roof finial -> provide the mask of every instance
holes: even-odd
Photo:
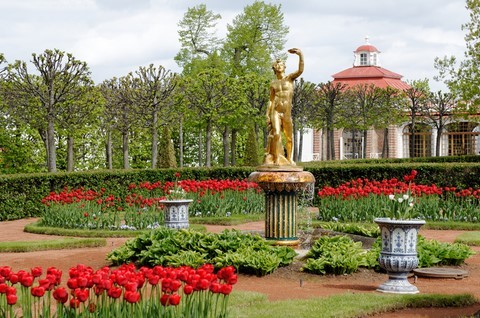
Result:
[[[367,34],[365,37],[365,41],[367,45],[371,44],[369,42],[369,37]]]

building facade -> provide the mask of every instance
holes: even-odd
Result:
[[[413,131],[411,123],[407,122],[399,125],[391,125],[384,129],[369,129],[366,134],[346,129],[338,129],[334,131],[335,160],[367,158],[399,158],[436,156],[437,139],[438,131],[435,126],[427,123],[420,118],[416,123]],[[380,51],[374,46],[370,44],[366,37],[366,43],[358,47],[354,52],[354,59],[353,66],[333,75],[333,83],[343,83],[348,89],[357,85],[374,85],[380,88],[391,87],[402,91],[411,87],[402,80],[402,75],[383,68],[380,63]],[[461,120],[448,119],[440,138],[439,151],[440,156],[480,154],[480,118],[477,114]],[[310,129],[304,136],[304,144],[302,156],[302,161],[317,161],[326,159],[326,132]]]

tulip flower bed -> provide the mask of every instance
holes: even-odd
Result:
[[[206,264],[196,269],[184,266],[177,268],[157,266],[151,268],[143,267],[137,270],[132,264],[121,266],[115,270],[105,267],[95,271],[90,267],[81,264],[70,268],[66,286],[61,285],[62,272],[53,267],[47,268],[45,277],[41,278],[44,270],[40,267],[35,267],[28,271],[21,270],[15,273],[10,266],[0,267],[0,316],[8,318],[17,317],[58,317],[167,317],[225,317],[227,313],[227,302],[233,286],[237,281],[234,267],[223,267],[216,274],[212,265]]]
[[[438,187],[434,184],[429,185],[415,184],[411,174],[404,177],[403,181],[395,178],[378,181],[363,179],[352,180],[337,187],[324,187],[318,191],[318,197],[319,219],[326,221],[335,221],[358,222],[373,221],[374,218],[389,216],[392,202],[392,198],[403,198],[397,195],[409,193],[414,199],[411,203],[415,217],[435,221],[453,221],[476,222],[480,221],[480,189],[458,189],[454,187]]]
[[[112,230],[118,229],[135,230],[158,228],[163,223],[162,208],[160,201],[165,199],[172,189],[181,186],[183,198],[194,199],[189,210],[191,215],[202,216],[230,216],[235,214],[264,213],[264,198],[256,183],[239,180],[207,180],[203,181],[187,180],[181,180],[177,182],[154,183],[146,182],[130,185],[123,196],[116,196],[110,193],[107,189],[103,188],[98,191],[83,188],[71,189],[66,188],[59,192],[52,192],[41,200],[46,207],[42,217],[42,225],[67,228],[107,229]]]

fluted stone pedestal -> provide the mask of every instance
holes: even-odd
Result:
[[[287,245],[292,246],[299,245],[299,241],[297,237],[296,213],[297,209],[298,194],[306,188],[309,183],[313,183],[315,180],[314,176],[309,172],[303,171],[303,168],[294,166],[277,166],[265,165],[257,168],[257,171],[250,174],[249,181],[256,182],[263,190],[265,194],[265,203],[266,208],[265,215],[265,239],[273,241],[277,245]]]

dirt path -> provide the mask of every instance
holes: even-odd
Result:
[[[296,299],[320,297],[348,292],[356,292],[376,293],[376,288],[386,280],[387,276],[368,270],[361,270],[355,274],[342,276],[325,276],[313,275],[300,272],[293,265],[288,268],[282,268],[265,277],[260,277],[241,275],[234,289],[260,292],[266,294],[270,300]],[[23,253],[0,253],[0,266],[8,265],[17,271],[21,269],[28,270],[35,265],[45,267],[54,266],[67,273],[69,268],[80,263],[90,266],[95,269],[109,265],[105,258],[108,252],[122,245],[128,239],[124,238],[108,238],[106,247],[73,249]],[[416,285],[421,293],[439,293],[450,294],[471,293],[480,299],[480,253],[469,258],[460,268],[468,271],[470,275],[462,280],[430,278],[417,278]],[[378,315],[374,317],[461,317],[470,316],[480,311],[480,304],[467,308],[444,308],[412,309]],[[57,238],[54,236],[41,235],[22,232],[24,226],[35,221],[35,219],[25,219],[21,220],[0,222],[0,241],[11,241],[45,240]],[[433,238],[445,242],[452,242],[461,231],[445,231],[423,230],[419,233],[429,239]],[[208,231],[219,232],[226,228],[235,228],[241,230],[264,230],[264,222],[254,222],[235,226],[206,226]]]

